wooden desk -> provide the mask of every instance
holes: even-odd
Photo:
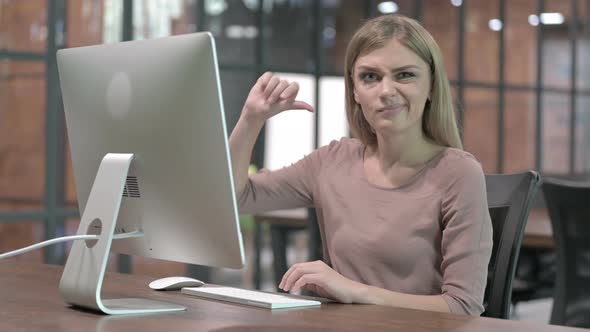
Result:
[[[254,217],[257,223],[262,223],[275,224],[294,227],[306,227],[308,220],[308,209],[304,208],[296,208],[298,209],[280,210],[272,211],[256,214]]]
[[[371,305],[324,304],[319,308],[296,309],[275,311],[201,299],[176,292],[159,292],[150,290],[147,285],[151,278],[141,276],[110,273],[106,275],[103,293],[107,296],[143,297],[178,303],[188,307],[187,312],[133,316],[109,316],[71,308],[62,301],[58,293],[58,286],[62,266],[28,265],[3,259],[0,263],[0,331],[143,331],[284,331],[405,331],[467,331],[471,332],[498,331],[508,332],[515,331],[547,332],[554,331],[588,331],[547,325],[473,317]]]
[[[541,208],[531,210],[525,229],[523,238],[522,247],[535,248],[553,249],[555,245],[553,238],[552,228],[550,220],[546,210],[547,209]]]

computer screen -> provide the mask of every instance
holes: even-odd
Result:
[[[111,232],[106,228],[110,214],[115,217],[114,234],[141,231],[141,236],[121,240],[107,241],[105,250],[180,262],[241,269],[245,261],[232,176],[219,74],[214,39],[210,33],[203,32],[156,39],[126,42],[60,50],[57,56],[59,73],[79,207],[82,218],[78,234]],[[88,262],[98,260],[106,262],[104,257],[96,258],[91,244],[82,242],[73,246],[62,280],[76,278],[92,269],[104,269]],[[130,156],[130,162],[126,167],[125,160]]]

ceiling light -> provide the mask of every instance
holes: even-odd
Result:
[[[528,20],[529,24],[533,26],[538,26],[540,23],[546,25],[558,25],[563,24],[565,20],[564,16],[560,13],[554,12],[551,12],[547,13],[541,13],[540,18],[539,17],[539,16],[534,14],[530,15],[529,14]]]
[[[398,11],[399,7],[396,2],[390,1],[385,1],[378,4],[378,8],[379,12],[385,14],[389,14],[394,13]]]
[[[206,0],[204,4],[204,8],[207,15],[212,16],[217,16],[221,14],[227,9],[228,5],[225,0]]]
[[[488,25],[491,30],[495,31],[499,31],[502,29],[503,25],[502,21],[496,18],[489,20]]]
[[[550,25],[556,25],[563,24],[564,22],[564,16],[560,13],[554,12],[552,13],[542,13],[540,16],[540,20],[543,24]]]

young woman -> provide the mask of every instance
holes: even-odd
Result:
[[[386,15],[369,20],[354,35],[347,48],[345,74],[348,123],[355,138],[345,138],[320,148],[293,165],[273,172],[263,172],[248,176],[247,170],[255,140],[267,119],[285,110],[298,109],[313,111],[311,106],[295,99],[299,87],[267,72],[259,78],[251,90],[230,140],[230,147],[240,211],[244,213],[299,207],[316,207],[325,260],[295,264],[284,275],[279,287],[287,291],[306,289],[344,303],[369,303],[427,310],[479,315],[483,312],[483,299],[492,244],[492,227],[488,211],[484,175],[480,165],[472,155],[463,151],[454,115],[449,85],[438,46],[430,34],[417,21],[398,15]]]

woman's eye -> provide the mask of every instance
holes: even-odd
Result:
[[[397,77],[400,79],[405,79],[412,78],[416,76],[414,73],[410,72],[401,72],[397,74]]]
[[[366,82],[372,82],[377,80],[378,78],[378,76],[374,73],[362,73],[360,76],[361,80],[365,81]]]

